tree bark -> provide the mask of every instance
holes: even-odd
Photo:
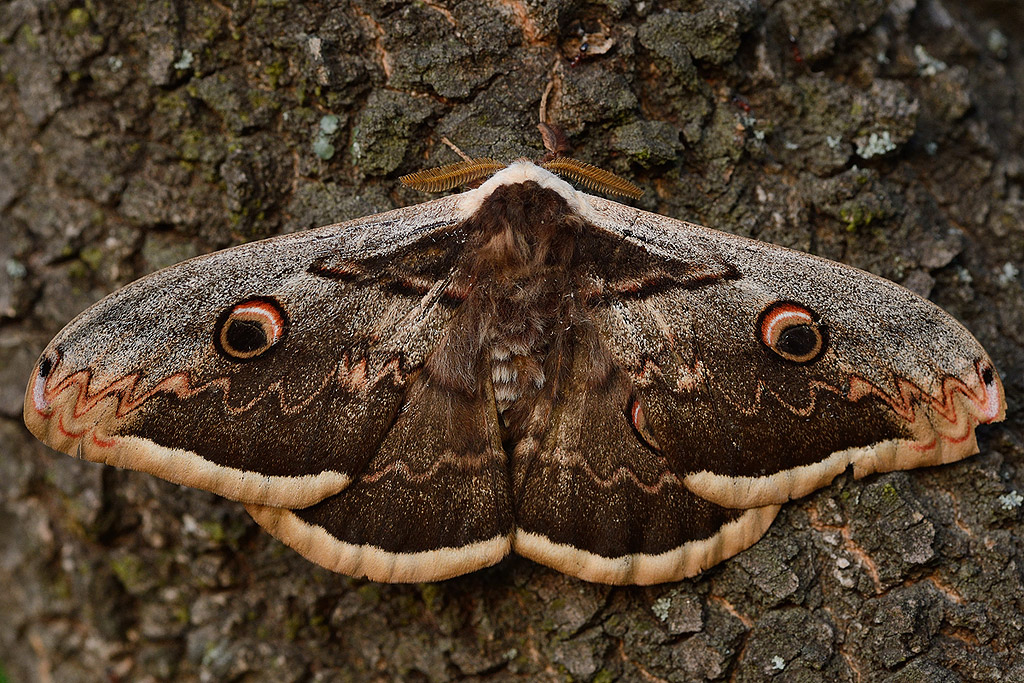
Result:
[[[715,3],[535,2],[243,2],[15,0],[0,5],[0,464],[0,669],[11,681],[180,680],[592,680],[881,681],[1024,680],[1023,472],[1024,318],[1024,10],[1010,0],[862,0],[725,0]],[[989,350],[1004,379],[1009,407],[1006,423],[978,429],[982,454],[952,465],[854,480],[848,474],[814,495],[788,504],[757,545],[690,581],[644,588],[587,584],[514,556],[485,571],[430,585],[383,585],[335,575],[311,564],[260,530],[238,504],[154,478],[67,458],[34,441],[20,421],[23,389],[38,353],[60,328],[99,297],[148,272],[213,249],[422,201],[396,181],[402,173],[457,160],[445,138],[470,155],[510,159],[543,154],[536,125],[543,100],[548,119],[568,131],[578,157],[625,175],[647,189],[643,208],[834,258],[895,280],[937,302],[964,323]]]

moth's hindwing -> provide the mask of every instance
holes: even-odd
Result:
[[[661,453],[636,432],[630,411],[632,381],[619,367],[612,367],[604,381],[595,386],[593,370],[598,361],[585,351],[602,342],[578,340],[558,393],[547,397],[549,418],[533,439],[516,451],[512,463],[517,529],[513,548],[520,554],[586,580],[615,584],[650,584],[692,576],[753,544],[766,532],[778,510],[777,504],[746,510],[730,510],[692,494]]]
[[[445,579],[496,563],[508,553],[514,523],[506,460],[492,394],[488,389],[469,397],[433,387],[421,373],[408,390],[405,405],[367,466],[345,491],[299,511],[251,505],[246,508],[262,526],[309,559],[335,571],[376,580],[409,582]]]

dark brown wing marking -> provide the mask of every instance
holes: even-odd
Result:
[[[432,235],[419,240],[395,252],[368,258],[343,258],[335,256],[325,256],[317,259],[308,268],[309,273],[329,279],[356,284],[374,284],[380,286],[387,292],[398,296],[421,297],[432,293],[439,302],[450,307],[456,307],[465,300],[473,283],[460,266],[466,239],[465,230],[453,229],[440,236]]]
[[[733,265],[712,255],[702,262],[690,262],[656,257],[632,241],[591,228],[579,242],[575,268],[581,277],[581,291],[586,305],[602,303],[606,305],[621,299],[642,299],[661,292],[680,289],[689,290],[710,286],[723,281],[739,279],[741,275]]]

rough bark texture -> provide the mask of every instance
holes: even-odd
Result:
[[[17,0],[0,3],[0,587],[0,666],[10,681],[183,680],[564,680],[907,681],[1024,680],[1024,552],[1022,548],[1024,345],[1024,99],[1024,10],[1012,0],[748,0],[653,2],[317,2],[300,6],[281,0],[184,1]],[[647,589],[588,585],[516,557],[471,576],[431,585],[380,585],[338,576],[313,566],[257,528],[238,504],[142,475],[86,463],[50,451],[30,437],[20,420],[23,387],[37,353],[59,328],[100,296],[147,272],[213,249],[423,200],[397,183],[397,175],[457,159],[440,140],[444,135],[470,155],[539,157],[538,109],[549,82],[548,116],[571,133],[578,157],[622,173],[648,189],[642,207],[809,251],[874,271],[929,296],[965,323],[987,347],[1004,377],[1010,407],[1006,424],[979,430],[983,454],[954,465],[855,481],[843,475],[828,489],[788,505],[758,545],[696,579]],[[582,25],[589,49],[577,65]]]

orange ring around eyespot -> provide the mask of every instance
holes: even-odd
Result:
[[[818,316],[808,308],[792,301],[781,301],[768,306],[759,317],[757,328],[761,343],[784,360],[799,364],[811,363],[823,354],[827,345],[827,333],[825,328],[819,324]],[[781,347],[784,335],[795,328],[805,328],[811,330],[814,336],[815,344],[804,353],[793,353]]]
[[[222,355],[234,361],[248,361],[264,355],[278,344],[286,335],[289,325],[289,320],[282,306],[271,297],[255,297],[238,303],[222,312],[217,322],[214,337],[215,346]],[[239,323],[244,324],[250,334],[257,329],[263,336],[262,342],[249,348],[239,348],[238,339],[232,340],[230,335]]]

